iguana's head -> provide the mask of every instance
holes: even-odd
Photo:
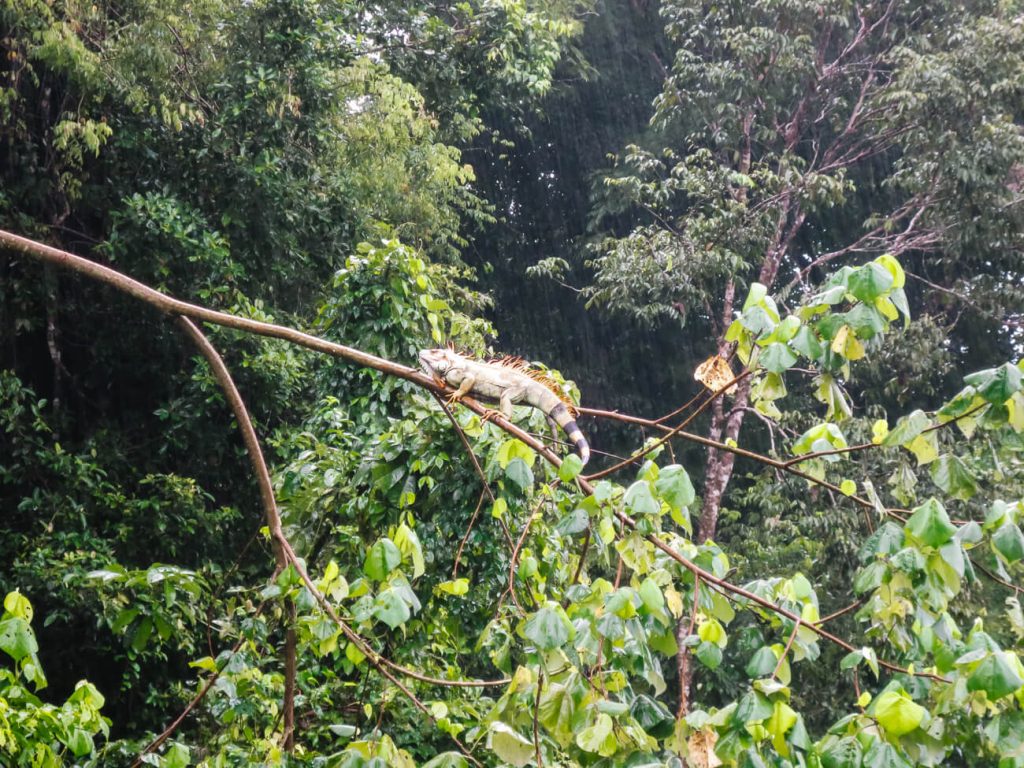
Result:
[[[459,355],[450,349],[442,348],[433,349],[421,350],[419,354],[419,359],[421,366],[425,373],[443,379],[446,373],[459,362]]]

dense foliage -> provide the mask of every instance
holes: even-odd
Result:
[[[460,4],[205,0],[82,4],[13,0],[0,7],[4,68],[0,88],[0,227],[102,262],[163,292],[244,318],[291,327],[376,357],[324,353],[234,328],[203,325],[242,393],[271,469],[275,505],[268,511],[238,428],[247,426],[215,365],[154,307],[21,248],[0,254],[0,766],[65,766],[662,765],[813,766],[1024,765],[1024,613],[1024,364],[1021,360],[1024,55],[1021,3],[686,3],[475,1]],[[483,357],[493,348],[543,355],[555,384],[572,400],[674,415],[660,420],[582,413],[599,469],[592,471],[549,435],[544,414],[523,406],[512,423],[461,406],[445,409],[428,385],[406,371],[423,348],[450,344]],[[524,276],[531,271],[582,285],[576,293]]]

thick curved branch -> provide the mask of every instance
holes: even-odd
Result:
[[[32,257],[71,269],[113,286],[163,311],[271,337],[279,338],[408,380],[432,392],[449,392],[431,378],[415,370],[346,346],[327,341],[293,329],[238,317],[171,298],[116,271],[69,253],[0,230],[0,244]],[[474,686],[502,684],[497,681],[482,682],[438,680],[404,668],[381,656],[341,619],[312,582],[284,535],[280,533],[280,542],[285,554],[305,585],[331,619],[338,625],[345,637],[357,647],[380,673],[393,683],[430,719],[429,710],[388,669],[430,684]],[[652,533],[644,537],[671,558],[705,582],[793,621],[801,621],[799,616],[749,591],[718,578],[698,566]],[[681,431],[680,437],[751,458],[840,491],[837,487],[756,453]],[[505,431],[528,445],[555,467],[561,466],[561,459],[538,440],[499,414],[491,420]],[[579,409],[584,413],[597,416],[606,416],[657,428],[669,433],[675,430],[652,421],[594,409]],[[856,650],[851,644],[816,625],[805,625],[813,632],[849,651]],[[880,665],[894,672],[909,674],[945,682],[945,678],[929,673],[916,672],[879,659]],[[622,512],[616,512],[621,524],[635,529],[637,523]],[[593,494],[593,485],[582,478],[575,479],[583,493]],[[478,403],[468,400],[463,404],[482,415],[486,410]],[[862,504],[872,504],[866,500],[850,497]]]

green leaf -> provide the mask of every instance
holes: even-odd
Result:
[[[656,700],[644,694],[640,694],[634,700],[630,708],[630,713],[645,731],[656,739],[666,738],[673,733],[675,724],[675,717],[665,706]]]
[[[496,457],[500,467],[505,470],[511,462],[516,459],[521,459],[531,468],[536,458],[536,454],[534,450],[518,439],[513,438],[506,441],[500,446]]]
[[[764,695],[756,691],[750,691],[740,699],[734,713],[735,721],[744,725],[762,721],[771,716],[773,712],[772,702]]]
[[[905,526],[905,530],[926,545],[938,548],[950,539],[956,531],[955,527],[952,525],[944,508],[936,499],[932,498],[922,505],[916,508]]]
[[[648,482],[644,480],[638,480],[627,489],[624,501],[627,509],[637,516],[659,514],[661,510],[660,504],[652,495]]]
[[[886,319],[875,307],[864,304],[859,304],[843,316],[847,324],[853,328],[859,338],[869,339],[884,332],[887,327]]]
[[[922,722],[926,711],[923,707],[913,702],[907,694],[901,691],[885,691],[873,703],[874,716],[882,727],[892,736],[901,736],[915,730]]]
[[[13,617],[0,621],[0,648],[17,662],[23,658],[38,651],[38,646],[30,626],[23,618]]]
[[[469,580],[466,578],[456,578],[458,579],[442,582],[436,586],[435,590],[439,592],[456,596],[461,596],[467,594],[469,590]]]
[[[401,562],[401,553],[397,546],[390,539],[385,537],[378,540],[371,548],[362,567],[368,577],[377,581],[383,581]]]
[[[908,299],[903,288],[895,288],[890,294],[888,298],[899,311],[903,314],[904,320],[904,328],[909,327],[910,321],[910,312]]]
[[[665,467],[660,470],[655,486],[658,495],[674,509],[688,508],[695,500],[695,490],[687,472],[681,465],[673,464]]]
[[[747,676],[751,678],[755,678],[767,676],[773,672],[777,664],[778,660],[774,652],[767,646],[763,646],[757,650],[748,663],[745,669]]]
[[[886,521],[865,541],[859,553],[860,560],[866,561],[878,555],[892,555],[904,547],[904,537],[903,528],[891,521]]]
[[[68,737],[64,740],[68,747],[77,758],[92,753],[94,749],[94,745],[92,737],[89,732],[81,728],[71,727],[68,733]],[[164,763],[164,765],[170,765],[174,768],[181,766],[187,766],[187,755],[185,763]]]
[[[421,543],[415,531],[404,523],[396,529],[394,542],[401,554],[403,559],[411,560],[413,567],[413,578],[417,578],[425,573],[425,562]]]
[[[792,446],[792,452],[796,455],[844,448],[848,445],[844,435],[838,426],[828,421],[814,426],[803,433]],[[835,461],[839,459],[831,455],[828,459]]]
[[[713,642],[703,641],[697,647],[694,654],[704,665],[713,670],[720,666],[723,656],[721,648]]]
[[[507,478],[522,491],[529,489],[534,484],[534,477],[531,469],[523,459],[519,458],[511,460],[505,470]]]
[[[20,618],[29,623],[31,623],[33,616],[33,610],[30,601],[23,595],[18,590],[14,590],[6,595],[3,602],[4,610],[15,617]]]
[[[995,404],[1002,404],[1016,392],[1022,389],[1022,373],[1018,367],[1009,362],[997,368],[984,370],[963,377],[966,383],[975,387],[979,395],[989,402]]]
[[[772,743],[778,753],[783,754],[788,753],[788,747],[785,742],[785,736],[796,724],[798,720],[798,714],[782,700],[775,700],[772,715],[764,725],[767,731],[772,737]]]
[[[617,743],[613,734],[613,721],[609,715],[602,713],[597,715],[594,724],[580,731],[576,737],[576,745],[585,752],[597,753],[603,756],[609,756],[615,753],[617,747]]]
[[[914,454],[918,466],[923,466],[935,460],[938,456],[938,443],[936,433],[933,431],[920,434],[904,445],[905,448]]]
[[[753,282],[750,287],[747,297],[743,306],[743,311],[759,304],[767,295],[767,287],[759,282]]]
[[[556,529],[559,534],[566,535],[571,535],[579,533],[586,530],[589,525],[589,517],[586,509],[582,507],[578,507],[562,518],[556,525]]]
[[[945,492],[954,498],[962,500],[968,500],[975,494],[977,487],[973,476],[961,460],[957,457],[950,454],[945,454],[932,464],[930,472],[933,482]]]
[[[973,691],[983,690],[992,702],[1018,690],[1024,683],[1016,669],[1016,665],[1010,662],[1006,657],[1006,652],[995,652],[982,661],[969,677],[967,683],[968,690]]]
[[[183,744],[175,742],[167,751],[161,762],[161,768],[187,768],[191,761],[191,757],[189,748]]]
[[[379,594],[374,601],[373,616],[393,629],[403,624],[411,617],[410,607],[402,597],[394,589],[388,589]]]
[[[133,636],[131,643],[132,649],[137,653],[141,652],[145,647],[152,633],[154,626],[152,620],[147,617],[140,622]]]
[[[904,287],[906,278],[904,270],[896,257],[888,253],[882,255],[875,259],[875,262],[887,270],[893,278],[893,288],[899,289]]]
[[[851,737],[845,737],[830,745],[821,755],[821,762],[822,768],[861,768],[862,750],[859,742]]]
[[[1006,558],[1008,562],[1013,563],[1024,558],[1024,535],[1016,524],[1007,521],[992,535],[992,543],[996,550]]]
[[[985,729],[986,736],[995,743],[997,749],[1004,753],[1013,750],[1019,750],[1024,743],[1024,713],[1018,710],[1006,710],[997,715]]]
[[[469,764],[465,757],[457,752],[445,752],[437,755],[421,766],[421,768],[468,768]]]
[[[811,329],[806,326],[804,326],[799,329],[794,337],[789,343],[792,348],[810,360],[819,360],[824,352],[823,348],[817,337]]]
[[[660,588],[652,579],[646,578],[637,591],[644,605],[649,612],[659,612],[664,609],[665,603],[664,597]]]
[[[864,754],[863,763],[864,768],[917,768],[917,766],[909,761],[893,746],[887,742],[877,738]]]
[[[491,724],[488,736],[488,746],[499,758],[505,762],[520,768],[530,762],[535,756],[533,743],[522,736],[505,723],[499,721]]]
[[[848,291],[861,301],[867,303],[873,303],[875,299],[881,297],[894,286],[894,276],[886,267],[876,262],[872,262],[853,271],[848,278]]]
[[[922,410],[915,410],[910,414],[900,419],[895,427],[885,437],[882,441],[882,445],[890,446],[899,445],[904,445],[915,438],[931,425],[931,420]]]
[[[798,359],[798,355],[789,348],[786,344],[777,342],[769,345],[760,356],[759,361],[764,368],[772,372],[781,374],[794,365]]]
[[[561,647],[569,640],[572,630],[572,626],[561,607],[556,605],[552,606],[546,606],[537,611],[527,622],[523,629],[524,636],[531,641],[539,650],[548,651]]]
[[[583,467],[582,459],[577,454],[569,454],[564,459],[558,470],[558,476],[562,481],[567,483],[571,481],[579,474]]]

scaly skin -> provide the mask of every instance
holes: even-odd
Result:
[[[488,363],[472,360],[447,349],[430,349],[419,352],[420,365],[426,373],[456,388],[449,401],[455,402],[469,394],[480,399],[498,402],[500,414],[511,420],[513,404],[525,404],[540,410],[559,425],[574,445],[584,465],[589,461],[591,449],[565,403],[548,387],[515,368],[495,363]]]

